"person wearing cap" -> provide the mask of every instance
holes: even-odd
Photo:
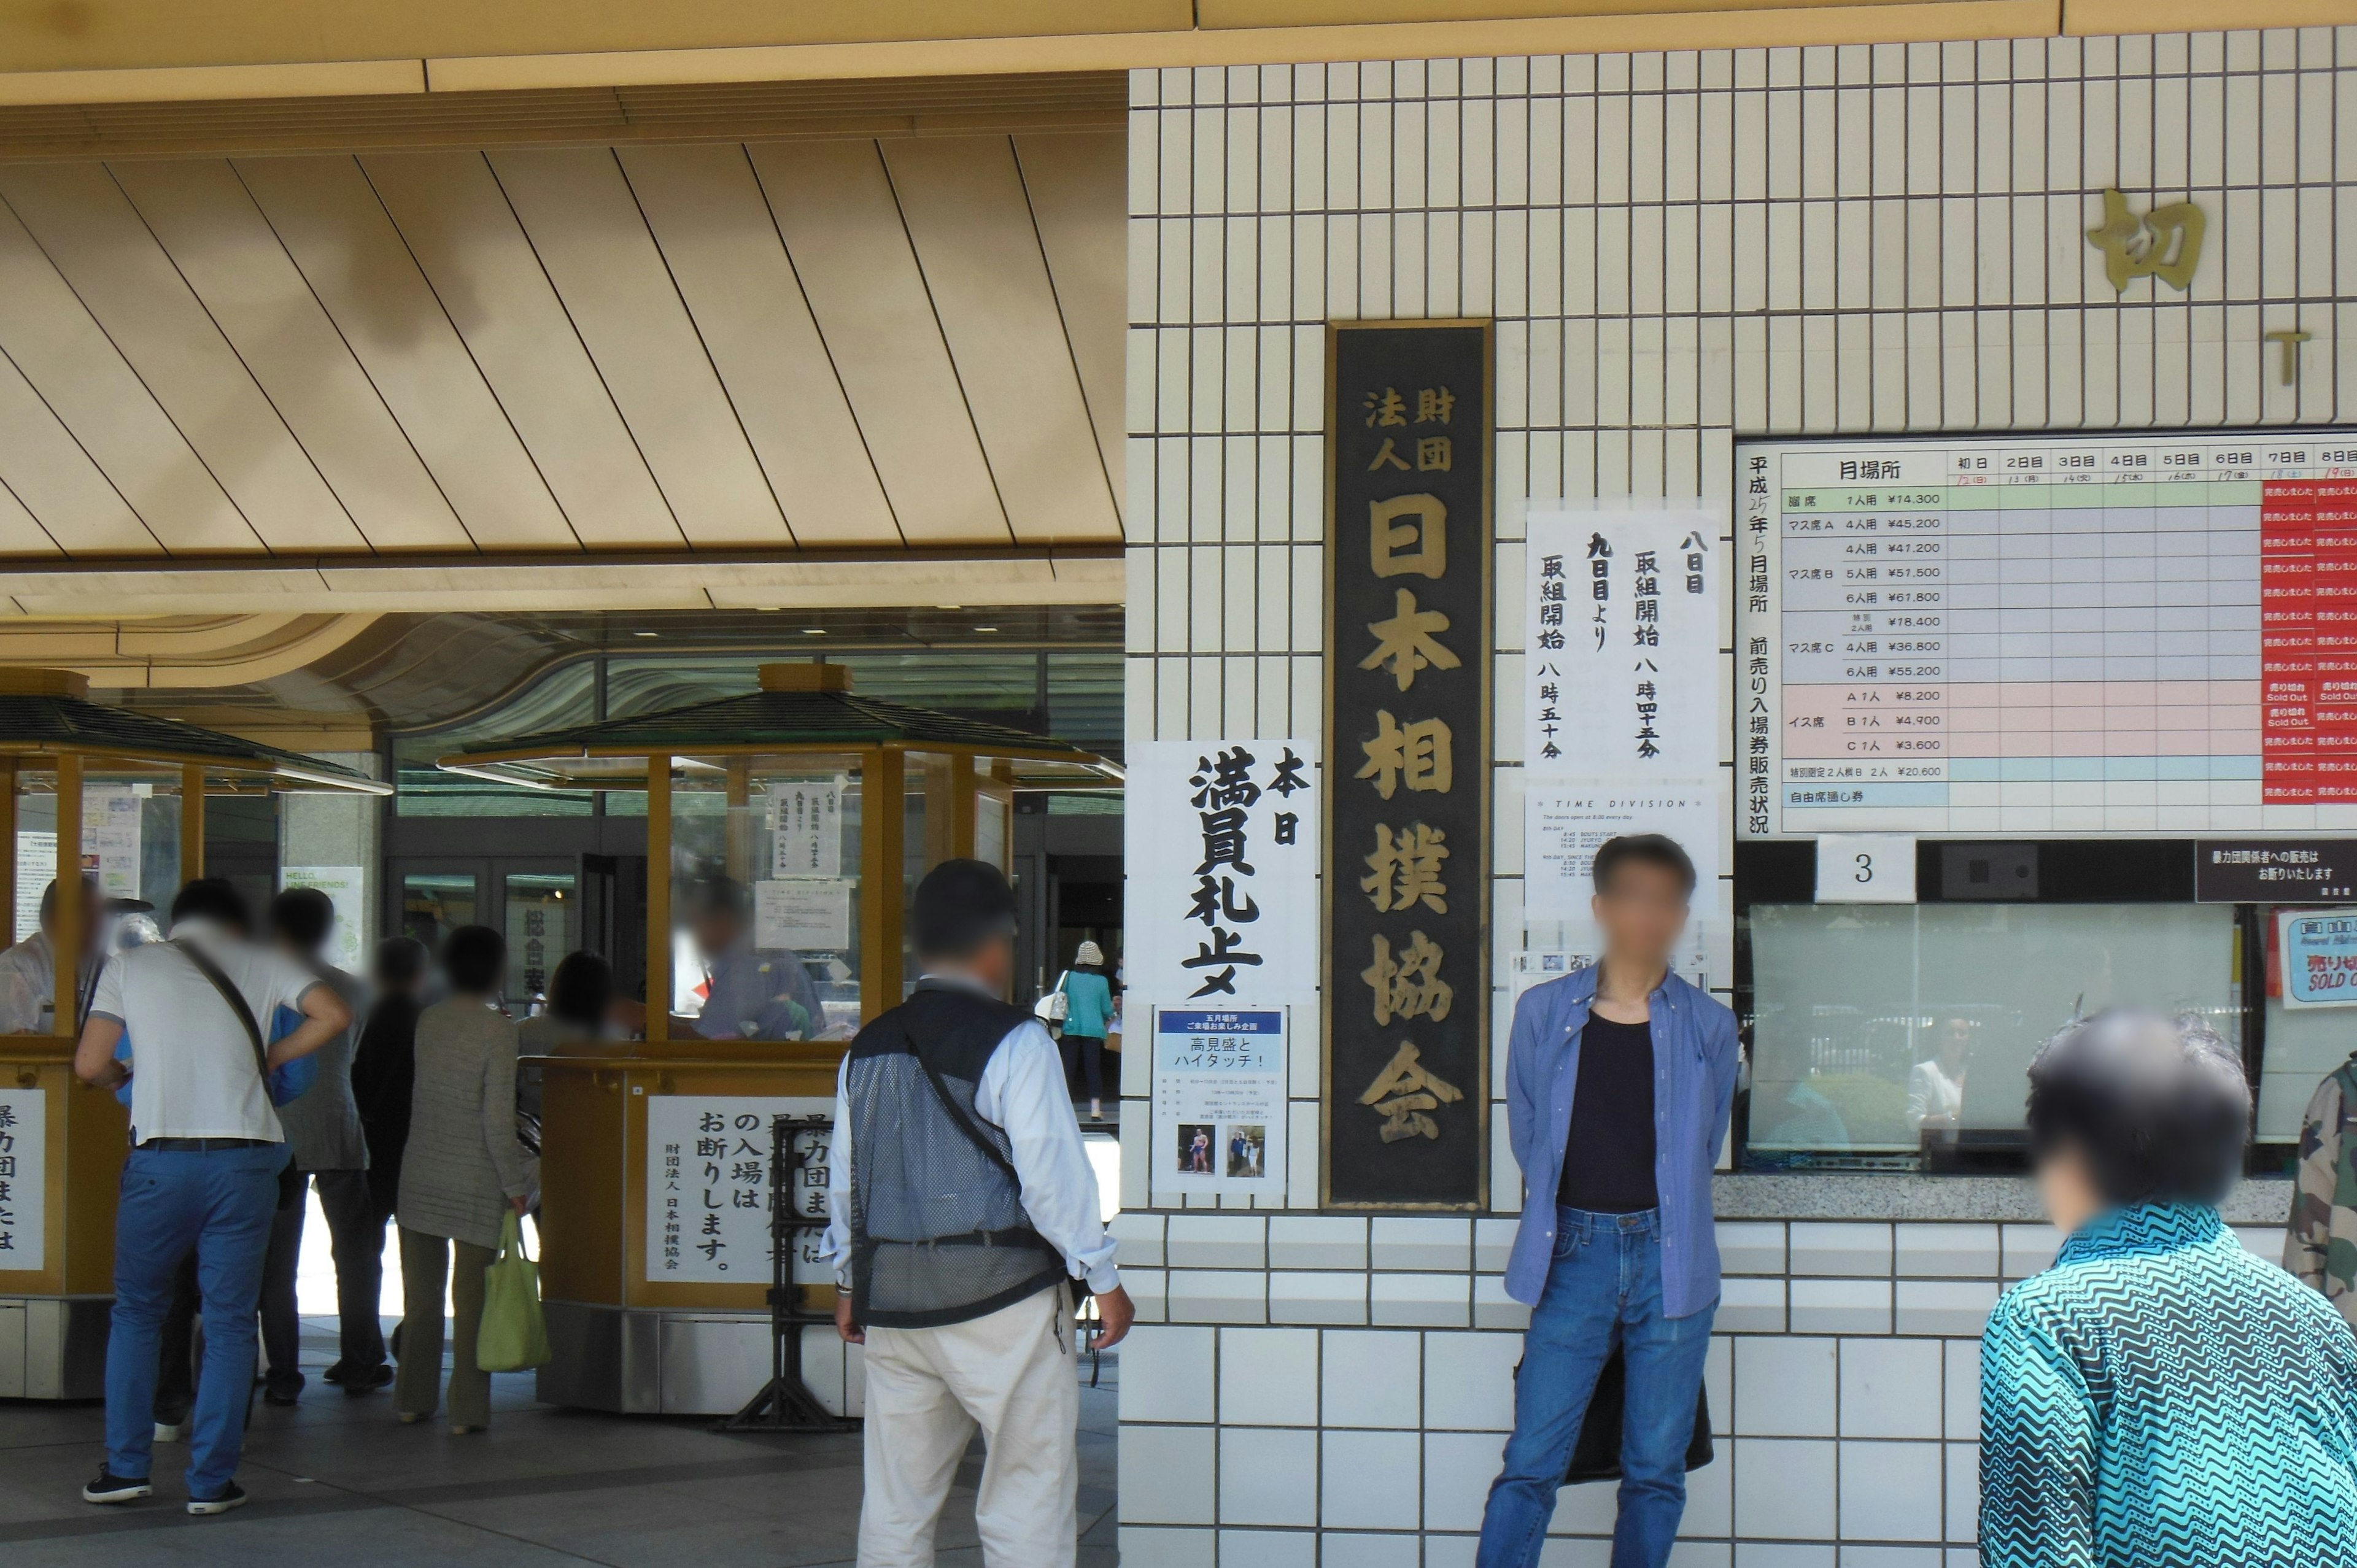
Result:
[[[758,949],[755,944],[750,890],[741,882],[726,877],[713,877],[695,885],[687,900],[686,925],[706,969],[707,987],[697,1015],[674,1019],[675,1027],[705,1039],[799,1040],[816,1036],[826,1025],[815,987],[799,953],[785,948]]]
[[[1135,1314],[1114,1267],[1114,1244],[1103,1231],[1099,1197],[1054,1042],[1029,1012],[1003,1002],[1014,964],[1015,897],[1003,874],[983,862],[952,859],[933,868],[915,889],[909,925],[922,975],[908,1001],[883,1013],[856,1035],[840,1071],[829,1173],[829,1223],[821,1250],[838,1275],[837,1328],[846,1341],[866,1346],[865,1485],[857,1552],[858,1568],[928,1568],[939,1513],[977,1425],[987,1444],[974,1509],[984,1563],[990,1568],[1069,1568],[1076,1562],[1078,1380],[1071,1326],[1077,1283],[1099,1297],[1103,1348],[1122,1339]]]
[[[0,1035],[49,1035],[56,1032],[53,1002],[57,960],[57,940],[61,928],[57,883],[53,880],[45,888],[39,904],[38,932],[0,952]],[[97,950],[105,911],[96,879],[84,876],[79,904],[81,935],[79,949],[80,989],[85,996],[97,967]]]
[[[1077,1075],[1083,1079],[1089,1098],[1091,1121],[1103,1120],[1103,1059],[1113,1004],[1113,991],[1103,950],[1095,940],[1084,940],[1077,950],[1073,968],[1067,972],[1060,983],[1070,1007],[1060,1041],[1068,1083]]]

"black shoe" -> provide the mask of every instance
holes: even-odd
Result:
[[[81,1489],[81,1498],[87,1502],[94,1504],[117,1504],[152,1496],[153,1487],[148,1477],[131,1478],[115,1476],[102,1466],[93,1480]]]
[[[349,1397],[357,1397],[381,1391],[394,1381],[394,1370],[390,1365],[382,1365],[342,1378],[339,1381],[344,1393]]]
[[[264,1403],[275,1407],[292,1407],[297,1404],[302,1384],[296,1383],[292,1388],[266,1386],[264,1394]]]
[[[328,1367],[321,1374],[322,1380],[328,1384],[339,1385],[343,1382],[345,1375],[345,1364],[340,1359]]]
[[[198,1498],[192,1496],[186,1504],[188,1513],[193,1516],[202,1516],[221,1514],[243,1506],[249,1500],[246,1492],[231,1480],[217,1497],[210,1498]]]

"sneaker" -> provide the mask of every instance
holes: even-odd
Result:
[[[188,1429],[188,1422],[184,1419],[178,1422],[155,1422],[153,1428],[153,1440],[157,1443],[173,1443],[186,1440]]]
[[[186,1505],[188,1513],[193,1516],[203,1516],[221,1514],[243,1506],[249,1500],[246,1492],[233,1481],[229,1483],[220,1494],[210,1498],[198,1498],[192,1496]]]
[[[361,1396],[378,1391],[391,1385],[396,1377],[393,1367],[382,1364],[373,1368],[348,1374],[339,1379],[339,1386],[347,1396]]]
[[[133,1478],[119,1477],[102,1467],[94,1478],[81,1490],[83,1500],[94,1504],[117,1504],[152,1496],[153,1487],[148,1477]]]

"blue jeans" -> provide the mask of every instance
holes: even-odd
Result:
[[[256,1360],[257,1311],[263,1268],[277,1200],[279,1171],[290,1155],[283,1144],[195,1151],[133,1149],[124,1168],[118,1212],[114,1299],[106,1366],[107,1469],[120,1477],[145,1478],[150,1475],[161,1328],[172,1303],[174,1277],[184,1257],[195,1251],[204,1329],[204,1359],[194,1411],[188,1486],[192,1498],[218,1498],[234,1476],[242,1444],[244,1417]]]
[[[1485,1511],[1476,1568],[1534,1568],[1596,1381],[1617,1339],[1626,1360],[1626,1402],[1612,1568],[1662,1568],[1671,1553],[1685,1502],[1684,1456],[1690,1442],[1716,1304],[1684,1318],[1669,1318],[1663,1313],[1658,1210],[1612,1216],[1562,1207],[1547,1279],[1526,1333],[1515,1392],[1515,1423]]]

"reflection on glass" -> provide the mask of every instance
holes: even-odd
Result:
[[[2347,1061],[2357,1043],[2357,1013],[2342,1007],[2287,1008],[2278,997],[2269,996],[2266,1004],[2264,1051],[2257,1112],[2257,1138],[2264,1142],[2292,1142],[2298,1140],[2306,1106],[2322,1079]]]
[[[544,997],[555,965],[576,946],[578,898],[576,876],[570,873],[510,873],[505,878],[503,907],[509,965],[505,993],[511,1008],[521,1013],[531,1000]]]
[[[463,926],[478,923],[476,878],[469,873],[411,873],[403,877],[402,933],[425,944],[431,952],[438,954],[448,933]]]
[[[2225,1038],[2237,1038],[2233,910],[2214,905],[1931,905],[1905,907],[1759,905],[1750,911],[1756,1019],[1749,1147],[1762,1154],[1934,1152],[1944,1144],[2000,1140],[2020,1130],[2028,1065],[2039,1045],[2074,1017],[2125,1004],[2201,1012]]]

